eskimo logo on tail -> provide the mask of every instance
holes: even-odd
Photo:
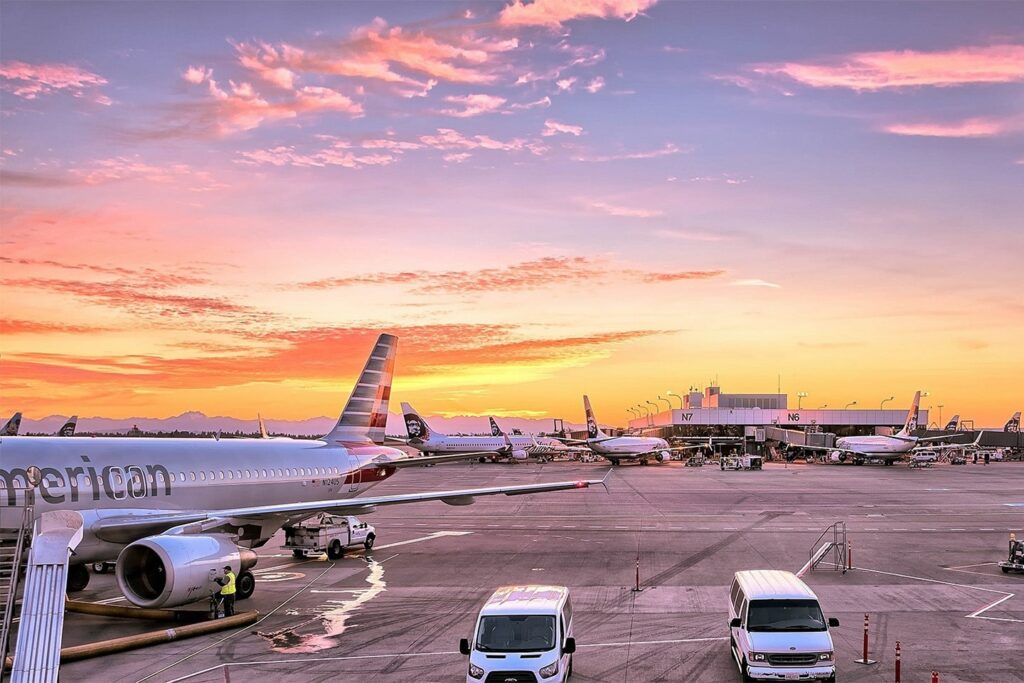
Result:
[[[10,418],[0,431],[0,436],[16,436],[19,431],[22,418],[22,412],[17,412]]]
[[[389,334],[380,334],[335,427],[325,439],[345,444],[374,443],[383,445],[392,380],[397,350],[397,337]]]
[[[915,395],[912,405],[908,413],[905,424],[900,434],[905,435],[909,435],[918,428],[919,412],[919,407],[921,395],[919,390]]]
[[[588,438],[595,439],[600,437],[601,433],[589,400],[588,396],[584,394],[584,404]]]
[[[1004,427],[1004,432],[1011,432],[1018,433],[1020,430],[1020,425],[1021,413],[1017,411],[1009,420]]]
[[[501,436],[504,434],[497,424],[493,417],[489,417],[490,427],[492,436]]]
[[[69,437],[74,436],[77,423],[77,416],[72,416],[61,428],[57,433],[57,436],[64,437]]]
[[[417,415],[417,414],[412,413],[404,415],[407,433],[410,439],[425,439],[429,437],[429,429],[424,421]]]

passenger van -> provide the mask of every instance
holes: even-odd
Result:
[[[499,587],[489,598],[479,613],[472,640],[460,640],[460,652],[470,657],[466,681],[472,683],[559,683],[568,679],[572,672],[572,656],[576,648],[573,632],[572,605],[568,588],[561,586],[537,585]]]
[[[791,572],[768,570],[736,572],[731,586],[729,611],[730,647],[744,681],[759,680],[818,680],[835,681],[836,672],[833,644],[828,628],[840,626],[838,619],[824,617],[817,598],[807,585]]]

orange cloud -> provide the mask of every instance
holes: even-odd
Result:
[[[550,28],[559,28],[566,22],[579,19],[592,18],[610,19],[615,18],[631,21],[640,13],[654,5],[658,0],[535,0],[527,4],[520,0],[515,0],[512,4],[505,7],[499,17],[500,24],[511,26],[538,26]]]
[[[957,122],[947,123],[935,122],[901,123],[885,125],[883,131],[893,134],[911,136],[945,137],[962,138],[990,137],[1005,134],[1021,128],[1020,121],[979,117],[976,117]]]
[[[929,86],[945,87],[976,83],[1010,83],[1024,81],[1024,45],[1001,44],[981,47],[963,47],[945,51],[923,52],[910,50],[857,53],[841,57],[828,63],[806,63],[792,62],[758,65],[752,68],[753,72],[763,76],[782,76],[807,86],[818,88],[846,88],[858,91],[875,91],[890,88]]]
[[[52,94],[56,92],[67,92],[76,97],[84,97],[89,90],[95,92],[100,87],[108,84],[107,80],[101,76],[73,65],[57,63],[49,64],[33,64],[17,61],[0,62],[0,89],[6,90],[19,97],[31,100],[43,95]],[[111,100],[98,92],[94,97],[95,102],[106,105],[111,104]]]

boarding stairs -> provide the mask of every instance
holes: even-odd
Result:
[[[23,496],[19,496],[22,504],[18,505],[0,507],[0,603],[3,607],[2,621],[0,621],[0,672],[4,671],[17,604],[17,595],[23,562],[24,552],[29,543],[29,532],[32,522],[32,506],[26,504]]]
[[[82,516],[76,511],[60,510],[41,514],[34,522],[32,529],[32,541],[27,563],[25,584],[11,679],[12,683],[56,683],[58,677],[64,618],[64,609],[69,561],[71,555],[82,539],[84,524]]]
[[[802,577],[807,571],[812,571],[831,554],[833,570],[840,570],[845,574],[847,570],[847,554],[848,550],[847,529],[845,521],[838,521],[825,529],[810,547],[808,554],[809,558],[806,564],[797,572],[797,576]]]

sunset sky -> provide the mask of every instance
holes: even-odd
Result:
[[[60,3],[4,1],[0,8],[0,415],[169,416],[185,411],[291,419],[337,414],[378,331],[400,335],[394,399],[411,401],[422,413],[582,418],[581,393],[590,393],[602,422],[625,423],[628,406],[717,377],[727,392],[770,392],[809,393],[803,405],[908,403],[916,388],[931,392],[921,405],[996,426],[1024,404],[1024,3],[687,3],[646,0],[537,0],[533,2]]]

